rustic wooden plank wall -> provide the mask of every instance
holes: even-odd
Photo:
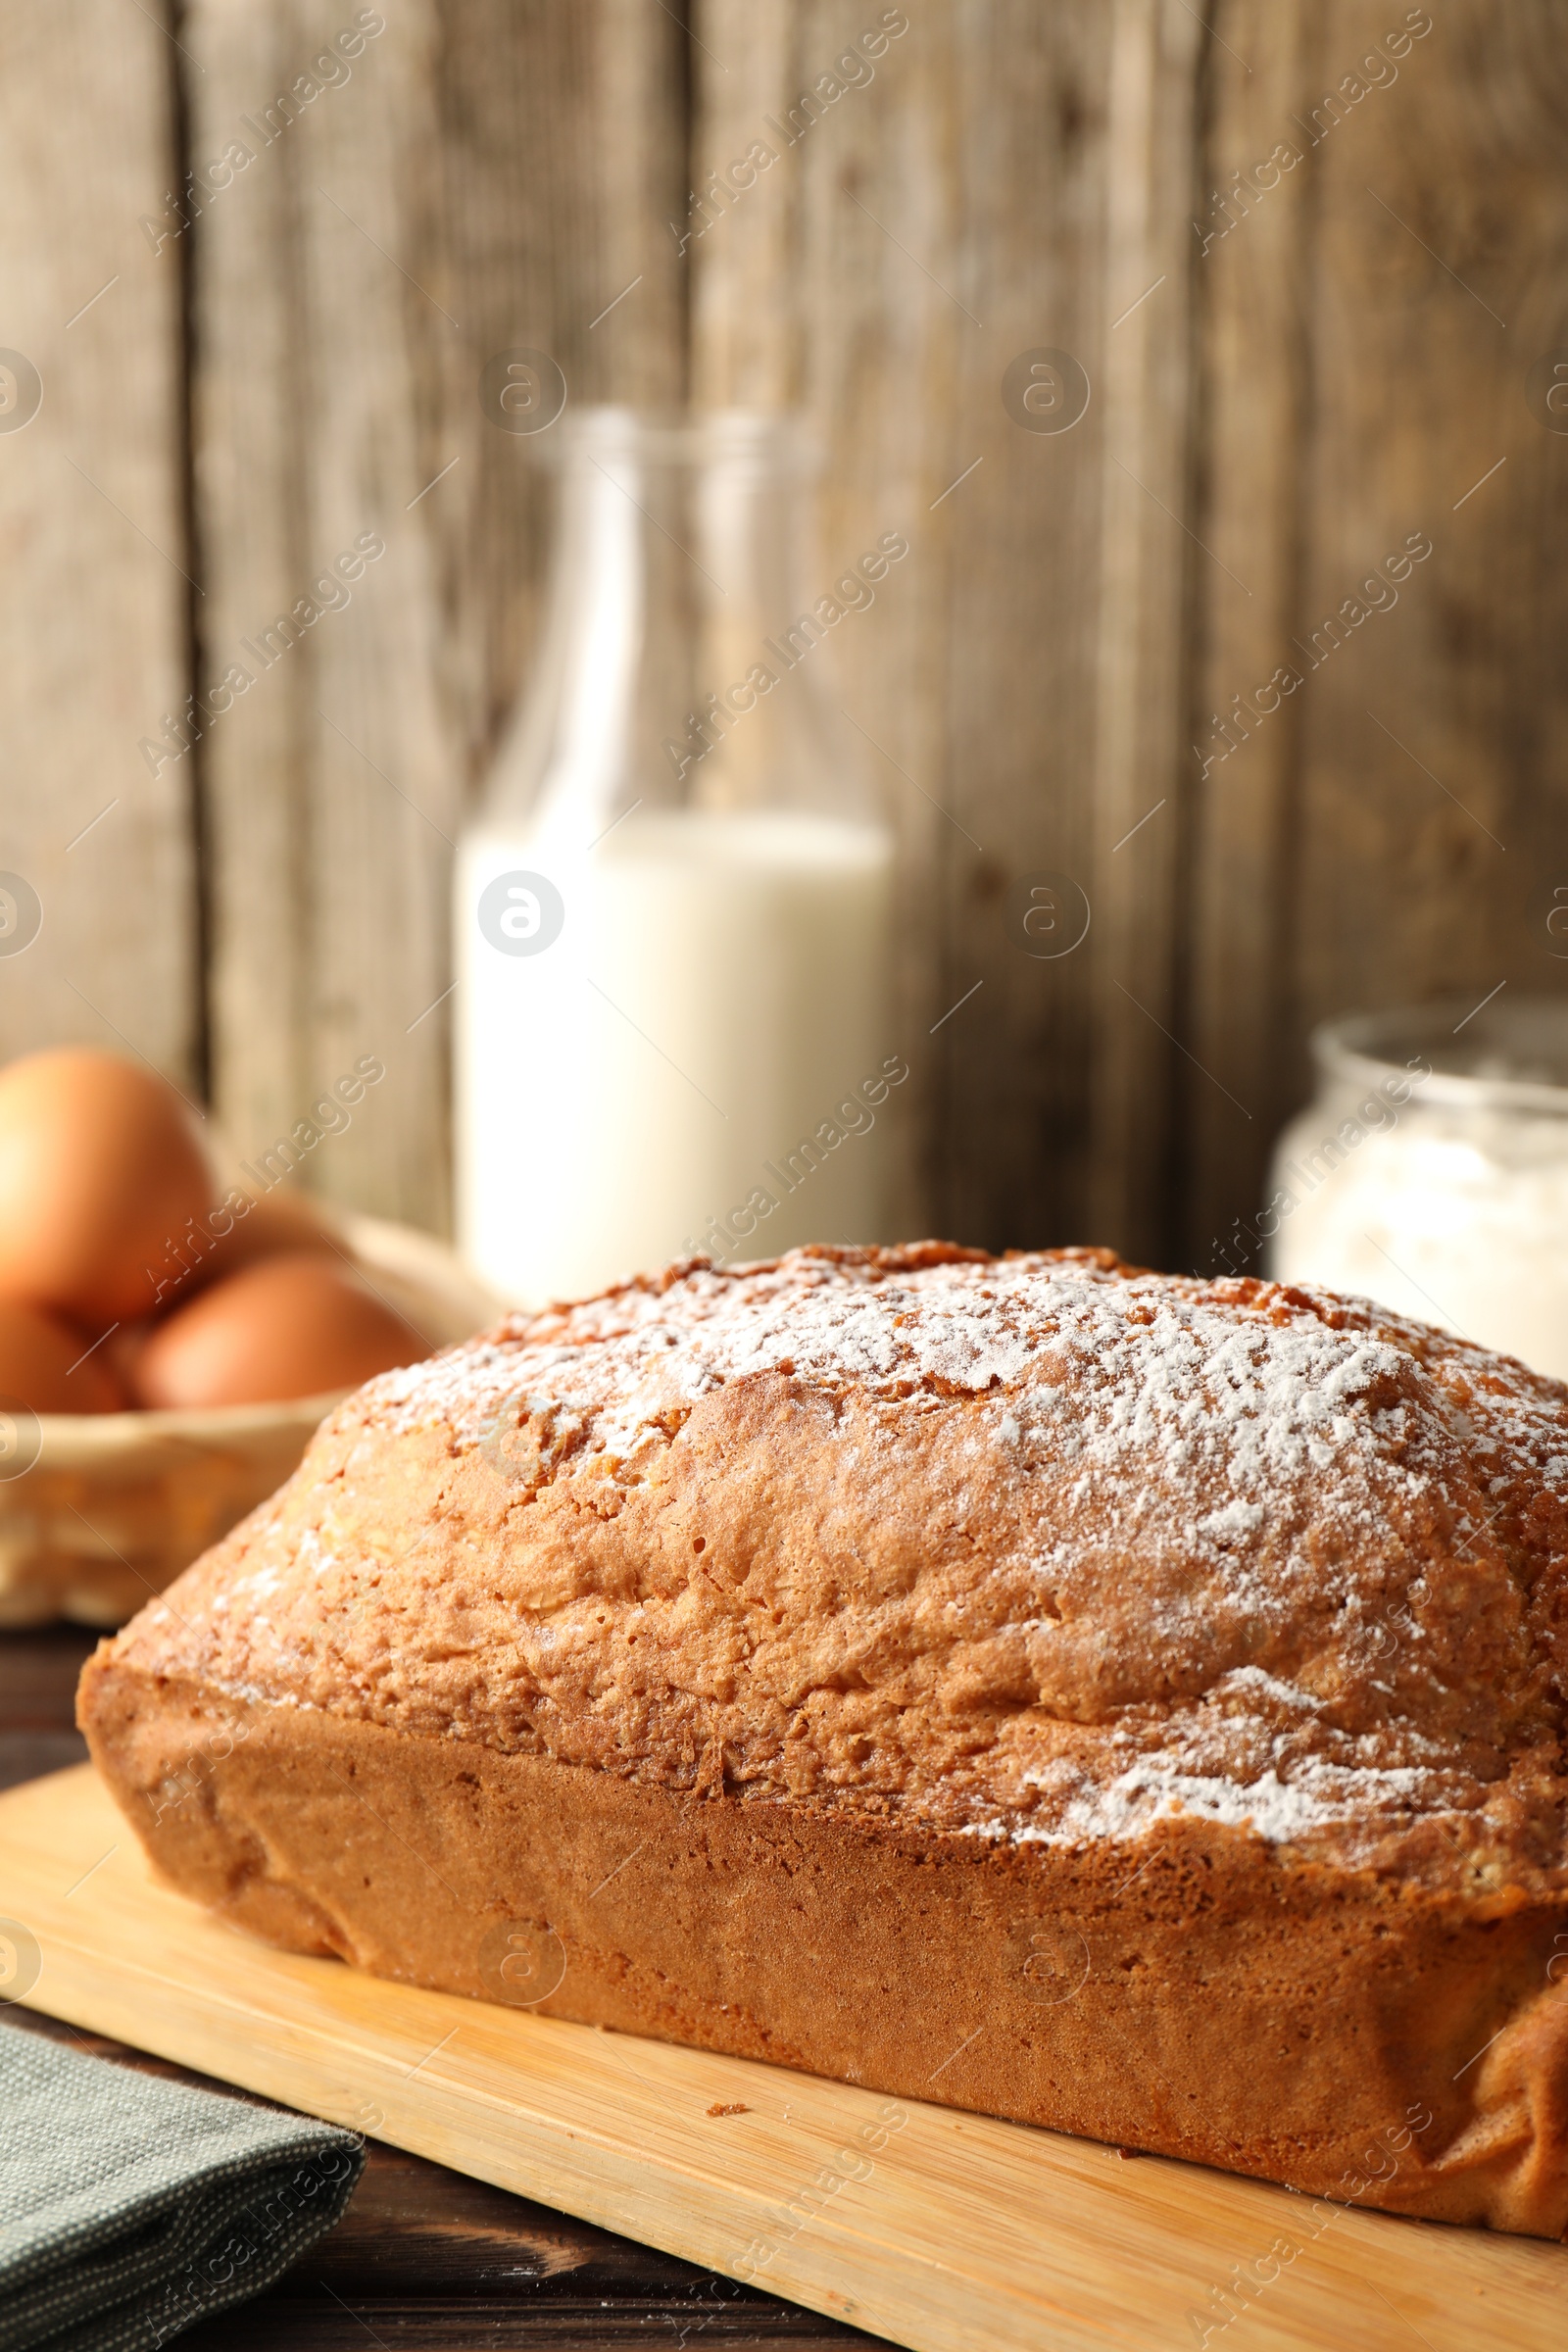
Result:
[[[71,10],[11,9],[0,19],[0,870],[22,876],[23,889],[0,887],[0,1055],[74,1036],[146,1055],[190,1087],[200,1052],[189,773],[172,761],[153,773],[138,745],[183,707],[191,596],[182,493],[180,274],[139,226],[175,174],[173,50],[156,5],[139,13],[115,0],[84,0]]]
[[[413,1111],[441,1085],[440,1026],[407,1027],[446,983],[440,865],[462,797],[437,707],[436,609],[415,497],[428,476],[409,351],[414,304],[423,303],[439,335],[443,285],[421,296],[404,276],[427,179],[399,170],[437,145],[429,94],[431,24],[420,7],[358,12],[333,1],[262,8],[220,0],[190,10],[192,155],[210,193],[193,224],[195,308],[194,460],[205,598],[199,659],[211,718],[200,752],[208,814],[214,1106],[246,1156],[294,1128],[320,1090],[369,1053],[393,1075],[311,1170],[325,1189],[379,1208],[441,1209]]]
[[[1303,1039],[1313,1022],[1359,1007],[1459,994],[1468,1004],[1500,987],[1557,993],[1568,979],[1546,927],[1563,857],[1565,577],[1556,558],[1568,498],[1568,439],[1547,427],[1538,386],[1540,363],[1568,342],[1568,181],[1560,131],[1568,75],[1568,14],[1557,0],[1501,12],[1465,0],[1429,11],[1340,0],[1327,8],[1231,0],[1212,16],[1204,196],[1242,171],[1253,191],[1230,204],[1227,228],[1199,263],[1200,481],[1194,528],[1250,594],[1203,563],[1198,572],[1193,738],[1204,759],[1221,754],[1196,788],[1186,968],[1188,1040],[1213,1080],[1189,1073],[1182,1095],[1181,1221],[1172,1247],[1199,1260],[1226,1242],[1244,1263],[1264,1152],[1282,1118],[1307,1092]],[[1211,725],[1291,663],[1300,681],[1272,712],[1243,717],[1233,751]],[[1389,559],[1414,540],[1432,552],[1391,580]],[[1255,168],[1282,149],[1277,187]],[[1227,212],[1205,203],[1204,228],[1226,227]]]
[[[100,0],[91,40],[38,17],[7,27],[11,245],[24,266],[14,330],[60,396],[0,448],[0,506],[32,567],[9,573],[11,664],[0,695],[11,772],[0,863],[43,876],[53,928],[0,971],[0,1044],[96,1028],[75,988],[176,1074],[196,1067],[206,1028],[215,1106],[243,1150],[266,1146],[359,1054],[379,1054],[389,1081],[309,1173],[337,1197],[439,1226],[447,1216],[448,859],[533,642],[547,509],[531,445],[487,423],[476,391],[485,361],[519,344],[553,352],[576,400],[799,403],[828,447],[816,531],[828,574],[890,527],[907,531],[912,558],[834,640],[842,696],[903,842],[897,1043],[912,1059],[900,1219],[996,1243],[1105,1238],[1162,1263],[1244,1262],[1270,1137],[1305,1090],[1304,1032],[1330,1012],[1450,989],[1568,985],[1548,933],[1561,800],[1560,533],[1568,454],[1532,375],[1568,337],[1565,5],[1289,0],[954,0],[941,11],[870,0],[418,0],[386,12],[341,0],[191,0],[171,31]],[[1018,893],[1054,873],[1093,915],[1070,955],[1026,954]],[[135,737],[193,683],[212,712],[191,752],[136,773]],[[172,183],[173,66],[183,86],[192,193],[162,248],[134,223]],[[180,496],[180,270],[191,285],[191,532]],[[70,45],[69,121],[26,104]],[[311,585],[368,533],[382,546],[346,590]],[[74,881],[113,821],[115,892]],[[62,843],[123,784],[120,811],[68,857]],[[1366,612],[1327,653],[1313,637],[1353,597]],[[101,261],[115,292],[66,329]],[[1365,588],[1416,537],[1432,552]]]

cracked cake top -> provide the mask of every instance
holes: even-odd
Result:
[[[984,1837],[1073,1841],[1137,1836],[1179,1814],[1234,1827],[1285,1850],[1493,1885],[1564,1874],[1561,1723],[1568,1690],[1568,1388],[1445,1334],[1318,1290],[1145,1274],[1094,1250],[993,1256],[929,1243],[898,1250],[812,1249],[734,1270],[696,1260],[534,1316],[368,1385],[324,1422],[294,1478],[118,1638],[121,1657],[233,1693],[683,1786],[857,1805]]]

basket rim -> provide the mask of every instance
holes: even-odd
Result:
[[[39,1414],[34,1417],[45,1447],[92,1435],[107,1452],[143,1440],[234,1435],[299,1423],[316,1423],[354,1391],[340,1388],[309,1397],[225,1406],[127,1410],[101,1414]]]

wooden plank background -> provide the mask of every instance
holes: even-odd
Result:
[[[1214,556],[1196,569],[1193,741],[1215,748],[1208,722],[1290,662],[1303,681],[1198,784],[1193,797],[1191,923],[1185,939],[1182,1034],[1214,1082],[1189,1072],[1180,1094],[1181,1255],[1200,1259],[1256,1199],[1260,1147],[1308,1088],[1302,1041],[1313,1022],[1352,1008],[1509,988],[1560,993],[1566,976],[1545,927],[1563,859],[1564,578],[1552,555],[1568,492],[1568,440],[1546,429],[1527,397],[1536,363],[1568,340],[1568,163],[1558,129],[1568,86],[1568,17],[1555,0],[1495,12],[1472,0],[1431,11],[1433,29],[1393,58],[1385,35],[1425,10],[1237,0],[1213,18],[1205,189],[1224,187],[1288,142],[1301,155],[1200,262],[1200,448],[1193,528]],[[1433,554],[1327,658],[1313,656],[1313,633],[1412,532],[1430,538]],[[1350,80],[1364,90],[1336,113],[1320,101]]]
[[[1531,371],[1568,338],[1567,0],[1406,10],[1397,0],[952,0],[940,10],[863,0],[192,0],[175,15],[88,0],[70,12],[23,12],[0,34],[8,303],[0,343],[31,357],[46,390],[36,418],[0,438],[3,867],[28,877],[46,908],[37,944],[0,962],[0,1052],[66,1035],[125,1041],[210,1099],[242,1152],[264,1146],[362,1053],[381,1054],[390,1080],[310,1172],[330,1195],[441,1229],[448,1219],[448,861],[534,643],[548,510],[532,446],[488,424],[476,395],[485,360],[519,343],[553,352],[575,400],[798,403],[828,449],[815,520],[825,572],[893,527],[912,554],[838,644],[840,691],[902,840],[897,1047],[910,1057],[898,1223],[1001,1245],[1105,1238],[1159,1264],[1242,1258],[1272,1135],[1306,1091],[1305,1033],[1328,1014],[1453,990],[1568,986],[1544,926],[1561,860],[1565,437],[1547,429]],[[1008,365],[1042,349],[1070,353],[1092,389],[1071,430],[1029,431],[1003,398]],[[1017,944],[1016,890],[1045,871],[1069,875],[1093,909],[1081,947],[1040,961]],[[245,651],[365,534],[384,547],[338,604],[266,664]],[[178,758],[140,751],[194,687],[206,701],[235,662],[256,674]],[[1432,544],[1396,586],[1362,588],[1412,537]],[[1318,655],[1313,634],[1351,598],[1365,616]],[[752,186],[730,169],[758,139],[777,151]]]
[[[187,1088],[199,1077],[200,1004],[194,879],[195,801],[188,767],[171,760],[152,775],[138,742],[181,710],[188,672],[191,588],[181,455],[183,357],[179,274],[158,261],[137,220],[175,179],[176,53],[159,24],[115,0],[86,0],[68,10],[8,10],[0,18],[0,226],[4,250],[0,407],[0,869],[22,875],[41,905],[42,926],[30,947],[0,958],[0,1052],[74,1037],[146,1055]],[[18,391],[13,354],[35,372],[38,392]]]

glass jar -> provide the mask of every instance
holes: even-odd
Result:
[[[877,557],[822,593],[802,563],[808,450],[792,419],[737,413],[674,420],[608,408],[569,416],[559,434],[560,523],[539,665],[458,858],[457,1127],[459,1237],[481,1274],[524,1304],[590,1292],[625,1273],[702,1250],[719,1258],[763,1256],[805,1240],[883,1239],[886,1126],[880,1110],[903,1068],[885,1034],[893,839],[865,797],[853,738],[828,688],[823,640],[854,604],[874,601]]]
[[[1264,1217],[1269,1271],[1284,1281],[1308,1281],[1358,1294],[1526,1361],[1538,1370],[1568,1378],[1568,1004],[1500,995],[1478,1009],[1459,1004],[1343,1020],[1320,1029],[1311,1041],[1320,1083],[1313,1102],[1287,1127],[1277,1149]]]

